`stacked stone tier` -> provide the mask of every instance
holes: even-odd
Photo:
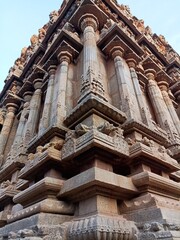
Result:
[[[78,201],[98,195],[104,196],[108,196],[112,198],[119,199],[130,198],[134,196],[138,195],[138,191],[132,182],[131,178],[126,177],[118,175],[109,171],[94,167],[87,170],[65,181],[58,195],[58,197],[72,200],[73,201]]]
[[[38,154],[35,154],[33,160],[29,160],[24,167],[25,168],[22,168],[19,174],[19,177],[23,179],[30,180],[32,180],[40,171],[41,173],[41,175],[54,166],[54,167],[60,165],[61,157],[61,152],[53,148],[48,148],[47,150],[42,153]]]

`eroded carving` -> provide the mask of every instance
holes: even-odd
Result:
[[[126,239],[130,239],[134,240],[137,239],[137,229],[135,225],[131,222],[126,221],[122,219],[110,218],[111,217],[108,218],[104,216],[100,216],[96,215],[98,216],[94,216],[76,221],[71,222],[70,226],[68,228],[68,239],[77,239],[75,240],[85,239],[89,240],[94,239],[100,240],[101,239],[107,239],[111,240],[116,239],[122,240]]]
[[[49,22],[52,24],[56,21],[59,15],[58,11],[54,11],[56,10],[52,11],[49,15]]]

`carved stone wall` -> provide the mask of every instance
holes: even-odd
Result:
[[[142,240],[159,239],[176,240],[180,239],[180,126],[179,120],[180,98],[180,58],[163,36],[154,34],[149,26],[144,26],[144,21],[132,15],[128,6],[120,4],[113,0],[68,0],[64,0],[59,10],[50,13],[48,22],[31,37],[29,46],[22,49],[20,57],[16,60],[6,79],[4,88],[0,95],[0,239],[72,240],[92,239],[103,240]]]

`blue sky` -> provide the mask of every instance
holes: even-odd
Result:
[[[29,40],[32,35],[38,33],[38,29],[44,25],[49,19],[49,13],[54,10],[58,10],[62,2],[61,0],[8,0],[4,1],[0,0],[0,7],[1,11],[0,16],[0,64],[0,91],[4,85],[4,81],[8,73],[9,68],[13,65],[14,61],[20,56],[21,49],[25,46],[31,45]],[[180,15],[179,11],[180,7],[180,0],[118,0],[118,2],[130,6],[132,14],[140,19],[144,19],[145,25],[149,25],[155,33],[164,35],[166,39],[180,55]]]

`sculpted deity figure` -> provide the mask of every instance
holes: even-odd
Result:
[[[12,92],[10,93],[16,94],[17,92],[17,86],[18,85],[14,84],[13,85],[10,91]]]
[[[23,63],[19,57],[17,60],[16,58],[16,60],[13,67],[15,69],[13,70],[20,69],[18,70],[23,70]]]
[[[169,44],[168,43],[163,35],[160,34],[159,37],[160,41],[165,45]]]
[[[152,31],[150,27],[148,26],[146,26],[145,31],[145,35],[149,35],[152,36]]]
[[[58,11],[52,11],[49,15],[49,22],[52,24],[56,21],[59,15]]]
[[[26,56],[27,52],[27,47],[23,47],[25,48],[22,48],[21,52],[21,56],[20,57],[23,62],[25,62],[26,58],[27,54]]]
[[[101,36],[103,36],[108,30],[112,25],[113,27],[113,25],[115,22],[111,19],[107,19],[107,21],[104,25],[101,31]]]
[[[140,19],[141,20],[135,19],[134,22],[135,25],[139,31],[143,34],[145,33],[145,31],[144,20]]]
[[[38,36],[34,34],[30,39],[31,45],[33,48],[37,46],[39,41],[38,38]]]
[[[122,4],[120,5],[119,6],[120,9],[126,16],[127,17],[129,18],[133,16],[132,15],[130,11],[130,9],[128,5],[124,5]]]
[[[46,29],[45,31],[44,27],[41,28],[37,31],[39,32],[38,37],[38,41],[40,44],[43,40],[46,34]]]
[[[1,108],[0,111],[0,125],[3,125],[5,117],[6,111],[5,109]]]
[[[33,50],[31,46],[30,45],[27,49],[26,54],[26,62],[28,62],[33,53]]]

